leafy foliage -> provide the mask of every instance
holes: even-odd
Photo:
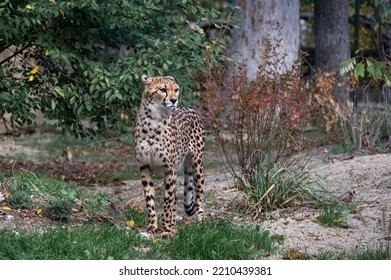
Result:
[[[91,0],[53,1],[41,0],[5,0],[0,3],[0,111],[1,117],[11,112],[10,125],[31,124],[36,118],[35,110],[41,110],[48,119],[57,120],[54,125],[81,137],[97,128],[125,129],[140,99],[139,77],[145,73],[149,75],[172,75],[178,79],[185,94],[182,102],[190,102],[197,93],[198,84],[194,81],[201,71],[205,71],[209,60],[204,60],[204,55],[209,52],[218,52],[217,48],[212,49],[204,48],[208,43],[203,29],[199,27],[199,21],[208,21],[218,16],[217,12],[199,7],[196,1],[179,0],[175,1],[149,1],[135,0],[113,1]],[[82,120],[90,120],[94,128],[86,128]]]
[[[357,80],[367,77],[371,78],[372,80],[385,82],[387,86],[391,86],[391,50],[386,42],[378,39],[376,48],[377,49],[379,58],[357,56],[349,59],[340,65],[340,74],[343,75],[352,72],[356,81]],[[383,26],[387,30],[387,25],[391,19],[391,4],[389,1],[375,0],[370,2],[369,6],[372,6],[373,14],[375,20],[372,25],[373,31],[379,34],[372,34],[377,37],[381,32]]]
[[[378,80],[383,81],[389,86],[391,86],[391,66],[389,62],[385,61],[378,60],[371,57],[365,58],[353,57],[344,62],[340,67],[340,74],[344,75],[352,71],[355,80],[359,80],[368,76],[374,80]]]

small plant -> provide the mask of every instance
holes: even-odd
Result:
[[[320,223],[326,226],[331,227],[347,227],[345,220],[345,215],[344,211],[336,207],[327,207],[322,210],[320,214],[317,218]]]
[[[391,143],[391,114],[390,110],[391,64],[383,52],[380,56],[381,60],[376,59],[372,57],[365,57],[360,54],[345,61],[340,68],[340,74],[345,75],[351,72],[357,83],[357,89],[362,88],[363,96],[363,102],[356,101],[357,104],[352,112],[341,124],[345,138],[349,140],[354,148],[358,150],[366,150],[372,152],[389,150]],[[370,100],[371,93],[369,89],[371,85],[378,87],[382,84],[382,102],[376,103]],[[388,13],[384,13],[381,18],[384,20],[391,15]],[[378,4],[379,9],[384,9],[380,0]]]
[[[333,154],[337,154],[348,153],[352,152],[351,142],[346,139],[342,139],[341,144],[332,146],[330,149],[330,153]]]
[[[125,217],[127,221],[133,221],[135,226],[145,225],[148,223],[147,218],[147,214],[145,210],[143,211],[141,211],[131,207],[127,207],[125,211]]]
[[[18,190],[13,193],[12,194],[8,201],[9,205],[13,208],[18,209],[31,209],[34,207],[33,202],[29,194],[26,192],[22,190]]]
[[[263,157],[259,156],[257,169],[248,176],[236,177],[239,183],[239,187],[247,194],[248,200],[248,210],[256,217],[263,212],[274,210],[278,208],[283,208],[295,205],[311,205],[318,206],[322,204],[328,203],[334,199],[332,195],[323,188],[320,180],[307,171],[301,170],[297,165],[299,160],[281,160],[277,162],[272,162],[272,148],[270,144],[268,155]]]
[[[385,136],[387,139],[391,136],[387,134],[386,128],[387,116],[390,113],[381,108],[380,104],[376,104],[370,101],[366,101],[361,104],[350,113],[345,119],[341,120],[341,126],[345,141],[347,141],[352,148],[359,151],[366,150],[370,152],[374,152],[381,147],[385,147],[382,143]]]
[[[107,208],[107,207],[110,203],[109,198],[107,193],[103,192],[100,191],[95,194],[93,194],[89,200],[89,205],[87,208],[92,210],[95,211],[99,211],[103,212],[108,209]]]
[[[48,218],[53,221],[65,222],[65,223],[70,221],[72,212],[72,209],[74,202],[68,199],[60,199],[56,198],[47,206],[43,209],[42,214],[44,216]]]

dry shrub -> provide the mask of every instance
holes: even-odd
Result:
[[[353,150],[358,151],[364,151],[372,153],[379,152],[387,152],[390,150],[391,142],[391,113],[390,106],[391,102],[390,97],[390,89],[385,86],[382,89],[382,96],[378,102],[371,101],[369,97],[370,91],[367,87],[362,90],[363,96],[363,100],[356,105],[344,119],[340,121],[343,135]]]
[[[264,56],[264,63],[259,66],[255,79],[251,80],[247,79],[247,66],[241,63],[228,75],[225,67],[210,69],[208,74],[203,97],[207,101],[205,114],[207,121],[213,129],[227,160],[228,166],[232,171],[238,168],[241,176],[249,176],[259,168],[259,158],[267,156],[271,145],[273,150],[270,162],[276,162],[297,147],[295,136],[304,123],[307,110],[308,98],[301,81],[298,61],[288,71],[283,64],[284,56],[275,53],[280,42],[269,43]]]
[[[350,102],[344,104],[341,102],[337,102],[335,98],[332,94],[332,91],[336,80],[335,75],[336,75],[335,71],[320,71],[315,74],[314,79],[314,84],[312,90],[312,101],[311,103],[312,111],[320,115],[323,119],[323,123],[325,131],[328,132],[332,130],[337,125],[340,120],[345,120],[352,108],[352,103]]]

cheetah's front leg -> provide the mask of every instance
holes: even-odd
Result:
[[[155,209],[155,191],[154,186],[152,180],[152,171],[149,165],[145,165],[145,166],[140,167],[140,174],[141,180],[144,190],[144,194],[146,202],[147,213],[148,217],[148,227],[147,232],[150,234],[154,234],[157,230],[157,217]]]
[[[175,171],[171,170],[166,172],[165,182],[164,199],[164,210],[162,219],[162,223],[159,235],[164,238],[165,237],[172,237],[175,233],[175,229],[174,229],[176,217],[176,196],[175,192],[177,175]]]

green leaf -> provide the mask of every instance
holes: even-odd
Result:
[[[355,66],[353,73],[354,73],[354,77],[357,81],[359,78],[363,78],[365,75],[365,68],[363,63],[361,61],[360,63],[356,65],[356,68]]]
[[[123,100],[123,96],[117,91],[115,91],[115,95],[119,100]]]
[[[64,94],[61,87],[57,86],[56,85],[53,89],[53,92],[57,95],[62,96],[60,97],[64,97]]]

